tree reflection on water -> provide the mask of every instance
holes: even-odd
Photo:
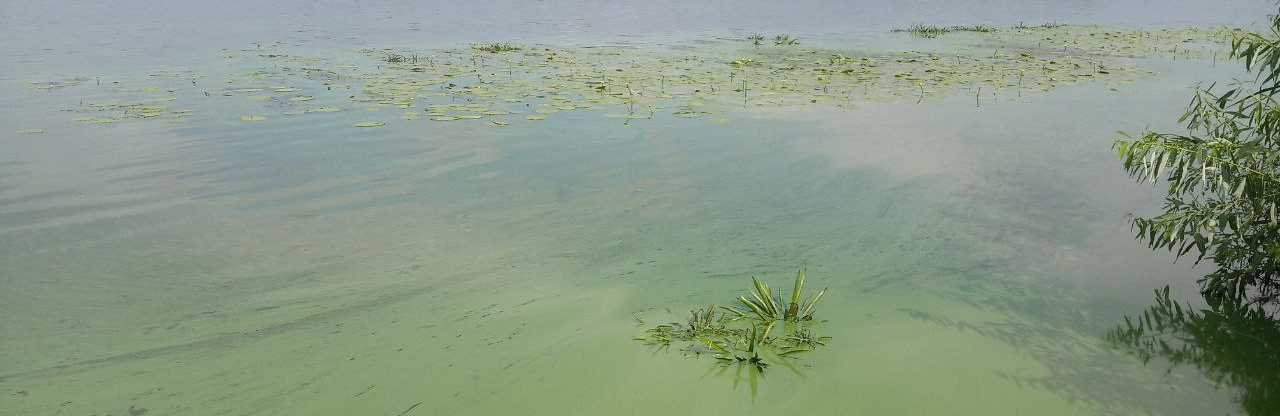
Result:
[[[1236,399],[1250,415],[1280,415],[1280,323],[1277,305],[1264,305],[1224,302],[1198,310],[1170,299],[1168,287],[1156,290],[1155,304],[1140,314],[1132,317],[1126,316],[1124,323],[1106,334],[1106,338],[1117,346],[1129,351],[1147,364],[1166,362],[1169,366],[1192,365],[1219,384],[1237,388]]]

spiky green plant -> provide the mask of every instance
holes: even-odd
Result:
[[[827,289],[822,290],[814,297],[805,301],[801,302],[804,282],[807,276],[807,270],[799,270],[794,283],[790,302],[784,311],[780,306],[784,304],[781,297],[770,292],[768,285],[753,276],[753,291],[749,292],[751,298],[739,295],[738,300],[747,310],[724,308],[735,313],[738,319],[749,316],[753,313],[755,317],[762,321],[769,322],[776,321],[780,319],[792,322],[811,320],[815,306]]]
[[[807,274],[807,270],[802,270],[797,273],[797,276],[794,282],[792,296],[784,317],[787,321],[796,321],[799,311],[799,304],[805,278]]]
[[[489,44],[473,44],[471,49],[492,53],[507,52],[520,50],[520,47],[516,45],[508,43],[491,43]]]
[[[712,304],[703,310],[697,310],[691,311],[691,318],[689,321],[690,330],[696,332],[708,332],[723,329],[723,324],[718,321],[715,314],[716,305]]]
[[[745,296],[738,296],[739,302],[746,306],[752,312],[754,312],[761,321],[776,321],[779,317],[779,311],[777,305],[781,303],[780,299],[776,300],[770,292],[768,286],[753,276],[754,292],[749,292],[753,299],[750,299]]]
[[[785,34],[779,34],[774,37],[774,44],[779,46],[786,45],[794,45],[798,44],[798,39],[797,39]]]
[[[766,283],[754,277],[752,288],[748,296],[739,296],[738,300],[745,308],[719,307],[731,313],[716,314],[717,306],[713,304],[701,309],[691,311],[685,323],[675,322],[659,325],[646,331],[644,335],[635,338],[658,350],[668,350],[675,342],[688,342],[681,350],[686,357],[698,357],[704,354],[710,354],[725,365],[733,363],[762,372],[772,362],[783,362],[792,355],[812,351],[831,338],[816,335],[807,324],[783,324],[776,338],[772,336],[780,321],[795,323],[812,320],[813,312],[826,289],[811,298],[805,299],[802,293],[807,274],[804,269],[798,271],[789,303],[784,303],[782,294],[772,292]],[[752,318],[743,323],[735,323],[745,318]],[[636,317],[637,321],[644,325],[645,320]]]

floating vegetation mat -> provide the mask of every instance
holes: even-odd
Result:
[[[725,121],[716,115],[732,109],[820,104],[853,109],[861,101],[911,100],[921,102],[959,93],[974,96],[977,106],[984,100],[1021,97],[1024,92],[1042,92],[1077,83],[1125,84],[1154,73],[1134,59],[1150,57],[1211,58],[1230,40],[1234,29],[1219,28],[1114,29],[1102,27],[1048,24],[1000,29],[984,26],[915,27],[923,32],[969,36],[959,53],[931,51],[853,51],[800,45],[784,34],[767,43],[761,34],[735,40],[700,41],[680,44],[612,45],[576,47],[498,43],[429,50],[368,49],[343,59],[292,54],[282,46],[226,51],[226,58],[257,69],[227,75],[221,85],[211,85],[204,74],[176,71],[146,73],[149,85],[133,89],[112,81],[114,91],[137,98],[107,103],[85,103],[70,110],[80,122],[110,123],[159,118],[181,121],[202,110],[170,108],[175,95],[190,99],[240,99],[236,118],[252,113],[245,120],[275,120],[275,115],[302,116],[352,109],[391,110],[384,118],[351,124],[360,128],[397,119],[403,122],[448,122],[478,120],[477,125],[505,126],[553,118],[560,112],[598,110],[627,124],[633,120],[669,116]],[[79,78],[28,83],[31,88],[66,90],[105,86],[101,79]]]
[[[806,273],[802,269],[796,276],[789,303],[778,293],[772,292],[766,284],[753,277],[753,285],[748,294],[738,298],[739,308],[723,307],[719,309],[713,304],[704,309],[692,311],[691,316],[686,323],[674,322],[655,326],[635,338],[656,349],[667,350],[677,344],[686,357],[712,356],[721,364],[745,367],[760,373],[774,363],[789,364],[786,360],[797,354],[809,352],[825,345],[831,338],[817,335],[813,329],[813,312],[825,289],[809,299],[802,296]],[[641,324],[645,324],[644,320],[637,317]]]

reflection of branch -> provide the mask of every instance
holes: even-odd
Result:
[[[1249,414],[1262,415],[1280,409],[1280,322],[1266,309],[1276,305],[1265,305],[1223,302],[1208,309],[1194,310],[1171,300],[1167,287],[1156,291],[1156,303],[1136,318],[1125,317],[1125,323],[1106,334],[1108,340],[1141,358],[1145,363],[1158,356],[1174,365],[1191,364],[1211,378],[1239,389],[1237,400]]]

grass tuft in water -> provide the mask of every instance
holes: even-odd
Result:
[[[1049,22],[1043,23],[1039,25],[1027,25],[1023,22],[1019,22],[1011,28],[1020,30],[1029,29],[1051,29],[1058,28],[1066,26],[1066,24],[1055,22]]]
[[[802,270],[797,273],[790,302],[784,310],[782,294],[771,294],[767,284],[754,277],[752,299],[742,296],[737,299],[750,310],[711,306],[691,312],[686,323],[674,322],[654,326],[635,338],[657,349],[668,350],[674,342],[688,343],[682,350],[688,358],[707,354],[726,365],[734,363],[751,367],[757,371],[762,371],[770,365],[767,359],[779,360],[824,346],[831,337],[819,336],[810,327],[814,310],[825,289],[812,298],[801,300],[806,273]],[[770,336],[778,325],[779,321],[783,321],[781,337],[775,338]],[[637,321],[644,325],[645,321],[637,316]],[[728,312],[717,313],[720,309]]]
[[[405,55],[396,53],[389,52],[385,52],[383,58],[384,62],[395,63],[400,63],[407,62],[409,59]]]
[[[780,295],[772,294],[767,285],[753,276],[753,291],[749,292],[750,298],[741,295],[737,299],[746,309],[738,309],[726,308],[741,317],[754,317],[765,322],[771,322],[781,320],[792,322],[808,321],[813,319],[813,312],[817,303],[826,291],[826,288],[819,292],[815,297],[801,301],[803,285],[808,273],[804,270],[796,272],[791,299],[785,310],[780,307],[784,304]]]
[[[998,30],[991,26],[984,25],[962,26],[941,26],[933,25],[915,24],[906,28],[899,28],[891,29],[891,32],[905,32],[917,36],[925,38],[934,38],[943,34],[954,32],[965,32],[988,33],[996,32]]]
[[[798,39],[797,39],[785,34],[779,34],[774,37],[774,44],[779,46],[786,45],[794,45],[798,44]]]
[[[491,43],[487,44],[474,44],[470,47],[475,50],[493,53],[508,52],[517,51],[521,49],[519,46],[508,43]]]

